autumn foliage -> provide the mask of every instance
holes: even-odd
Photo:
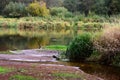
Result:
[[[28,5],[27,10],[28,11],[30,15],[35,16],[48,16],[49,15],[49,11],[46,6],[46,3],[44,2],[36,2],[38,1],[34,2]]]
[[[98,52],[101,53],[102,57],[101,55],[100,63],[101,62],[105,64],[113,64],[117,62],[115,61],[120,61],[120,58],[119,59],[118,56],[120,57],[120,29],[119,27],[110,27],[106,29],[105,29],[101,35],[98,39],[94,41],[94,45]]]

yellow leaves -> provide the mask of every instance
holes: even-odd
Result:
[[[48,16],[49,15],[49,11],[46,6],[46,3],[42,2],[34,2],[30,4],[29,4],[27,8],[28,11],[31,15],[36,16]]]
[[[39,4],[35,2],[35,3],[28,4],[30,5],[27,7],[28,12],[33,15],[36,16],[38,16],[40,14],[40,10],[39,12],[40,8]]]

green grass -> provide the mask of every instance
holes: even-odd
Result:
[[[10,76],[9,80],[38,80],[36,79],[31,76],[18,75],[15,75],[11,77]]]
[[[0,51],[0,54],[13,54],[9,51]]]
[[[46,46],[45,49],[54,50],[61,50],[65,51],[67,48],[67,46],[63,45],[48,45],[50,46]]]
[[[70,73],[53,73],[53,76],[57,77],[68,78],[81,78],[81,76],[76,74]]]
[[[4,74],[12,71],[10,70],[12,69],[2,67],[0,67],[0,74]]]

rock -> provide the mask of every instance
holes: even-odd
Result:
[[[60,58],[54,55],[53,54],[53,58],[56,58],[56,60],[60,60]]]

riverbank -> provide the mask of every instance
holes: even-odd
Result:
[[[7,80],[16,75],[25,76],[30,76],[34,78],[34,80],[104,80],[102,79],[101,79],[95,76],[87,74],[80,70],[79,68],[75,67],[61,65],[49,64],[32,63],[21,62],[7,61],[6,61],[0,61],[0,65],[1,65],[0,67],[3,67],[7,69],[12,69],[11,71],[3,74],[0,74],[0,79],[5,80]]]
[[[27,77],[28,79],[29,80],[104,80],[102,79],[92,75],[90,75],[86,73],[79,69],[79,67],[67,66],[58,64],[54,64],[46,63],[47,62],[52,62],[54,59],[54,63],[56,60],[51,56],[55,55],[59,55],[58,54],[56,51],[46,50],[47,51],[43,50],[24,50],[20,51],[10,51],[14,54],[0,54],[0,79],[5,80],[11,79],[10,80],[21,78],[20,80],[26,80]],[[29,79],[30,78],[32,79]]]

